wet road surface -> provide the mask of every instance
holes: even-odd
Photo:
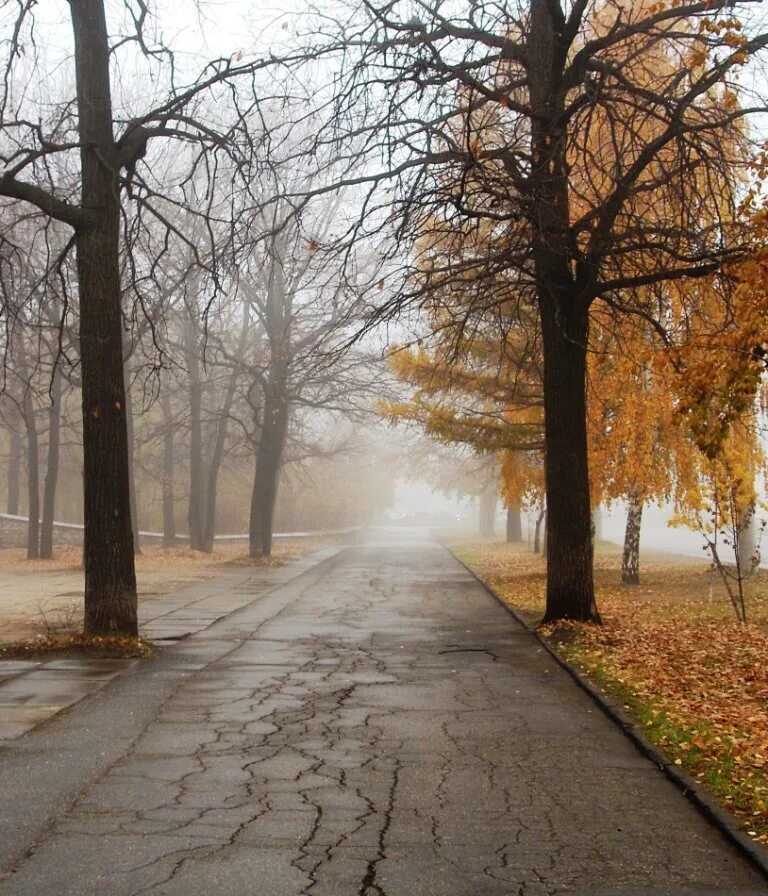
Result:
[[[667,894],[768,893],[760,878],[636,749],[443,547],[424,536],[405,533],[345,549],[210,626],[122,675],[65,713],[0,748],[2,895],[210,896],[541,896],[558,893],[647,896]]]

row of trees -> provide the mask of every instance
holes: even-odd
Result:
[[[225,453],[251,457],[250,551],[254,555],[270,553],[278,482],[284,461],[337,453],[344,436],[331,435],[321,416],[362,414],[373,373],[362,352],[341,351],[361,317],[361,288],[349,271],[358,254],[335,266],[319,247],[342,212],[344,192],[334,188],[319,202],[285,200],[314,176],[307,166],[283,163],[308,129],[298,129],[283,146],[270,139],[270,118],[288,116],[294,104],[308,109],[307,96],[292,96],[269,75],[255,83],[268,63],[232,57],[191,64],[164,45],[143,2],[106,10],[103,0],[76,0],[69,6],[71,30],[58,59],[62,28],[34,15],[34,1],[3,10],[3,67],[0,194],[3,198],[2,277],[7,382],[5,404],[13,459],[18,452],[20,420],[27,440],[29,556],[38,552],[38,423],[33,405],[49,392],[48,457],[42,551],[49,554],[61,407],[79,393],[82,411],[78,426],[69,420],[68,432],[82,442],[86,632],[137,634],[134,554],[139,519],[135,490],[136,406],[152,409],[141,421],[144,441],[163,441],[164,531],[170,538],[175,530],[172,467],[181,453],[181,432],[188,433],[189,531],[193,548],[212,549],[219,475]],[[122,70],[141,68],[144,90],[138,93],[120,78]],[[11,461],[9,503],[12,508],[16,463]],[[256,158],[256,147],[268,144],[268,161]]]
[[[408,3],[365,4],[365,13],[332,32],[320,46],[340,61],[333,104],[336,120],[349,120],[364,101],[365,114],[356,129],[386,162],[367,178],[372,190],[394,184],[396,236],[409,247],[410,270],[384,311],[417,305],[445,331],[445,317],[463,333],[490,310],[504,318],[506,332],[533,315],[540,347],[544,486],[548,522],[546,618],[599,619],[594,597],[587,391],[610,392],[597,363],[590,374],[590,350],[606,333],[617,347],[629,342],[631,332],[665,353],[676,378],[680,412],[709,460],[740,412],[753,400],[762,365],[753,328],[741,325],[740,308],[749,307],[751,322],[763,315],[737,263],[763,252],[750,201],[743,202],[759,146],[747,123],[767,107],[757,79],[741,78],[746,66],[757,65],[768,43],[749,2],[559,2],[532,0],[528,3],[474,3],[462,11],[429,2],[419,3],[416,16]],[[722,362],[734,372],[728,391],[716,371]],[[695,369],[702,352],[713,376],[696,377]],[[633,374],[628,385],[636,392],[644,387],[642,374]]]
[[[145,320],[159,359],[167,357],[162,308],[181,291],[209,311],[225,294],[252,308],[232,315],[244,345],[263,342],[245,380],[260,383],[252,548],[268,550],[268,524],[290,403],[347,400],[321,373],[360,326],[357,311],[366,314],[364,328],[415,306],[466,355],[467,377],[478,379],[476,353],[488,341],[515,414],[535,414],[538,400],[541,420],[516,417],[515,434],[541,441],[548,525],[547,618],[598,619],[593,586],[587,388],[604,391],[597,364],[590,375],[590,348],[606,337],[623,346],[641,321],[639,340],[662,346],[681,387],[678,409],[709,455],[721,443],[739,410],[732,393],[750,401],[763,360],[754,351],[763,317],[750,313],[751,330],[736,316],[744,286],[733,265],[761,248],[744,195],[756,153],[748,122],[768,107],[755,82],[740,78],[768,47],[750,0],[660,3],[643,0],[481,0],[450,11],[440,0],[369,0],[335,20],[333,6],[297,29],[291,44],[260,57],[241,52],[192,70],[149,32],[149,8],[129,0],[108,20],[102,0],[71,0],[72,55],[42,60],[31,0],[5,11],[1,192],[16,223],[2,234],[6,273],[23,267],[32,231],[46,220],[46,261],[36,289],[62,282],[63,317],[76,314],[74,343],[82,396],[87,630],[136,633],[124,320]],[[306,276],[323,305],[293,380],[283,334],[293,325],[294,278]],[[72,95],[54,96],[38,75],[44,64],[73,66],[75,81]],[[140,62],[151,77],[138,98],[115,75]],[[730,373],[710,379],[694,373],[711,365],[718,349],[731,357]],[[194,525],[204,543],[210,502],[201,498]],[[198,442],[197,412],[190,406],[190,440]],[[172,243],[187,249],[183,264],[173,260]],[[180,338],[190,351],[196,338],[191,326]],[[264,280],[262,306],[248,293]],[[251,316],[260,318],[260,336],[249,331]],[[710,383],[733,386],[725,398]],[[222,358],[234,349],[215,345]]]
[[[176,544],[182,532],[195,550],[212,551],[215,532],[250,532],[251,554],[258,557],[270,553],[275,504],[273,499],[268,514],[253,514],[254,494],[264,489],[263,438],[264,397],[262,379],[269,375],[270,355],[256,311],[260,295],[241,303],[226,301],[203,329],[202,313],[188,292],[180,292],[175,305],[164,310],[162,331],[155,332],[152,353],[162,344],[165,359],[162,368],[153,372],[142,357],[143,343],[126,339],[126,373],[129,429],[130,495],[135,550],[140,551],[139,527],[161,532],[164,545]],[[7,513],[27,515],[27,557],[51,557],[54,519],[82,523],[80,426],[78,369],[56,354],[57,331],[46,333],[17,321],[8,355],[9,370],[3,398],[0,448],[5,460]],[[318,307],[311,309],[298,300],[294,308],[289,370],[298,380],[301,388],[285,388],[288,421],[281,442],[271,448],[279,452],[279,464],[268,473],[273,496],[285,468],[294,489],[283,497],[280,526],[295,530],[353,525],[366,513],[365,500],[355,509],[350,494],[343,514],[328,512],[328,521],[319,518],[309,472],[367,464],[371,451],[354,426],[354,419],[367,413],[365,392],[373,371],[364,369],[362,352],[330,365],[327,359],[313,378],[300,355],[297,339],[316,331]],[[299,481],[307,497],[303,515],[291,509],[300,501]],[[344,482],[335,482],[342,499]],[[250,497],[242,483],[252,482]]]
[[[694,385],[690,360],[681,366],[652,338],[645,321],[626,320],[617,332],[614,322],[595,319],[590,335],[587,397],[591,495],[595,513],[600,505],[620,501],[628,508],[621,570],[624,584],[640,584],[640,537],[643,509],[648,503],[673,504],[676,509],[674,520],[703,533],[709,549],[717,554],[719,537],[723,560],[732,554],[733,534],[722,552],[724,534],[736,529],[738,564],[745,577],[751,569],[756,545],[748,530],[753,529],[766,458],[763,450],[759,368],[754,362],[744,366],[748,381],[735,372],[740,353],[733,357],[724,344],[735,337],[744,345],[742,328],[750,310],[762,303],[757,287],[745,287],[733,301],[738,323],[721,321],[717,343],[697,341],[702,334],[690,333],[681,352],[705,354],[700,374],[707,378]],[[540,346],[536,321],[515,310],[507,316],[512,328],[499,332],[504,320],[495,314],[458,334],[432,321],[419,345],[394,348],[389,361],[405,392],[403,398],[380,403],[380,410],[391,423],[416,426],[433,439],[487,457],[508,510],[508,541],[521,540],[520,511],[524,507],[537,521],[537,536],[546,508],[543,469],[544,422]]]

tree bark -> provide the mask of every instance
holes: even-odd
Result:
[[[758,558],[758,539],[756,515],[756,505],[753,500],[743,513],[738,535],[738,563],[741,576],[748,576],[753,572],[753,568]]]
[[[542,527],[545,521],[546,511],[544,506],[540,510],[535,523],[534,536],[533,553],[538,554],[542,552],[541,538],[542,532]]]
[[[270,261],[269,282],[263,316],[269,344],[269,372],[263,392],[264,401],[261,431],[257,454],[251,503],[249,530],[249,552],[251,557],[270,556],[272,547],[274,512],[282,464],[282,457],[288,426],[290,406],[289,399],[289,375],[291,348],[291,316],[292,294],[287,291],[281,238],[276,237],[270,247]]]
[[[23,409],[27,439],[27,458],[28,510],[27,541],[27,559],[36,559],[39,555],[39,519],[40,515],[39,492],[39,460],[38,437],[31,388],[26,386],[23,402]]]
[[[55,512],[55,502],[59,471],[61,408],[63,378],[58,367],[54,371],[51,386],[51,403],[48,414],[49,420],[48,446],[46,476],[44,486],[42,520],[40,538],[40,557],[44,559],[51,559],[53,555],[53,527]]]
[[[506,525],[506,539],[508,543],[516,543],[522,541],[522,531],[520,507],[517,502],[510,501],[507,508]]]
[[[174,476],[175,468],[174,445],[174,434],[171,411],[170,398],[165,389],[161,393],[161,405],[164,426],[163,447],[162,507],[163,511],[163,547],[173,547],[176,543]]]
[[[204,550],[210,553],[213,549],[215,537],[217,490],[218,478],[225,447],[229,420],[238,380],[238,366],[234,363],[227,382],[223,406],[216,428],[216,437],[207,476],[207,491],[204,539]],[[249,323],[248,301],[243,303],[243,318],[241,330],[235,355],[238,359],[243,357],[246,345]]]
[[[36,559],[39,555],[39,519],[40,515],[39,494],[39,454],[37,424],[32,393],[31,376],[22,335],[15,344],[15,359],[23,390],[21,405],[21,412],[26,434],[27,494],[27,559]]]
[[[202,441],[202,398],[203,386],[200,373],[200,363],[197,330],[194,322],[190,317],[187,323],[185,345],[186,362],[189,378],[190,422],[190,464],[188,522],[191,549],[198,550],[205,550],[204,525],[204,499],[206,491],[204,483],[204,467]]]
[[[591,528],[593,540],[594,543],[600,542],[603,538],[603,522],[600,508],[596,508],[592,510],[591,519]]]
[[[594,598],[593,569],[593,550],[587,450],[586,409],[586,351],[588,327],[587,310],[559,295],[548,284],[541,289],[540,305],[544,362],[545,438],[545,467],[547,522],[547,599],[544,620],[571,619],[586,621],[599,621]]]
[[[21,432],[13,426],[10,430],[10,444],[9,461],[7,473],[7,513],[14,516],[19,515],[20,483],[21,472],[22,442]]]
[[[263,425],[258,448],[251,503],[249,535],[249,552],[251,557],[270,556],[272,547],[274,510],[277,494],[288,421],[288,403],[284,395],[284,389],[279,387],[265,394]]]
[[[137,506],[135,484],[135,465],[134,452],[135,448],[132,398],[128,379],[125,375],[128,371],[124,371],[124,377],[126,381],[125,392],[125,411],[128,454],[129,498],[134,549],[135,554],[141,554],[138,513]]]
[[[634,492],[628,496],[627,516],[622,559],[622,583],[628,585],[640,585],[640,557],[639,557],[643,503]]]
[[[82,207],[93,216],[95,224],[77,229],[75,238],[80,304],[80,342],[82,382],[84,485],[85,633],[138,635],[136,581],[130,507],[128,446],[125,407],[119,254],[120,211],[116,145],[114,140],[109,73],[110,55],[103,0],[69,0],[74,35],[77,97],[81,157]]]
[[[599,621],[594,594],[586,416],[586,360],[589,306],[585,285],[590,282],[591,270],[587,264],[580,268],[571,264],[571,249],[567,131],[562,122],[569,91],[563,79],[563,13],[561,5],[547,0],[531,0],[527,47],[531,63],[528,69],[529,96],[531,107],[531,145],[532,165],[527,184],[527,199],[532,227],[532,251],[542,338],[545,433],[545,472],[547,519],[547,594],[544,621],[563,619]]]
[[[205,521],[202,542],[202,550],[212,554],[215,540],[216,507],[217,497],[218,477],[223,457],[227,430],[227,420],[231,407],[231,398],[228,402],[225,398],[225,407],[223,413],[216,426],[216,437],[206,478]]]

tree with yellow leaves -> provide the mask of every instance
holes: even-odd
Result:
[[[503,497],[508,508],[508,537],[512,540],[520,539],[519,511],[529,489],[530,482],[525,473],[539,469],[542,444],[542,407],[540,353],[536,323],[510,300],[507,319],[489,315],[468,327],[455,328],[449,321],[442,327],[438,310],[432,319],[433,335],[416,347],[398,347],[390,353],[390,362],[397,377],[414,389],[405,400],[381,403],[381,411],[392,423],[414,423],[436,441],[469,446],[475,453],[497,455],[500,459]]]
[[[657,347],[646,323],[638,319],[626,319],[618,332],[609,318],[602,327],[598,321],[592,325],[588,374],[588,424],[591,478],[591,490],[595,504],[624,500],[627,506],[627,518],[622,557],[622,582],[629,585],[640,584],[640,538],[643,508],[648,502],[668,500],[672,495],[675,478],[680,472],[679,460],[694,448],[675,416],[674,400],[666,377],[660,375]]]
[[[655,287],[707,277],[750,251],[750,234],[735,212],[732,187],[741,181],[746,154],[733,136],[741,120],[768,107],[763,97],[741,106],[730,98],[738,89],[738,73],[745,62],[768,49],[768,37],[756,17],[738,15],[752,8],[746,0],[712,0],[706,3],[633,0],[494,2],[483,0],[466,5],[421,4],[416,18],[409,3],[371,1],[360,19],[345,20],[332,51],[344,57],[333,77],[340,95],[335,119],[345,121],[356,100],[365,99],[363,119],[350,127],[358,144],[371,147],[377,161],[366,183],[393,191],[390,222],[398,238],[397,259],[409,266],[401,288],[379,312],[383,317],[406,306],[423,308],[473,277],[471,306],[485,311],[497,300],[493,289],[500,273],[509,278],[539,318],[543,361],[544,425],[548,526],[546,619],[597,620],[593,578],[586,397],[587,358],[592,311],[601,303],[617,317],[641,316],[661,332],[666,331],[666,307],[654,304]],[[433,255],[423,241],[425,230],[437,227],[443,243],[473,231],[490,235],[487,251],[474,256],[446,251]],[[463,316],[467,298],[456,311]]]

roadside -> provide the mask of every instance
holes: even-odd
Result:
[[[616,544],[598,544],[595,563],[598,606],[603,620],[603,626],[576,624],[541,627],[539,632],[553,648],[619,703],[648,740],[735,814],[742,829],[756,842],[768,844],[768,667],[768,573],[762,572],[749,585],[749,624],[738,624],[720,583],[710,577],[708,563],[668,554],[648,553],[641,561],[641,586],[623,586],[620,580],[620,554]],[[452,546],[453,553],[526,620],[535,625],[543,613],[545,594],[545,559],[526,551],[524,546],[474,541]]]
[[[62,545],[56,548],[52,560],[26,560],[24,550],[13,548],[0,549],[0,645],[45,635],[66,634],[81,630],[83,585],[82,552],[79,547]],[[293,538],[277,541],[272,557],[253,561],[247,557],[247,544],[243,541],[221,543],[211,555],[184,547],[165,548],[153,545],[146,546],[136,558],[137,580],[140,604],[163,595],[171,595],[195,583],[211,579],[231,567],[280,566],[334,542],[332,538]]]

